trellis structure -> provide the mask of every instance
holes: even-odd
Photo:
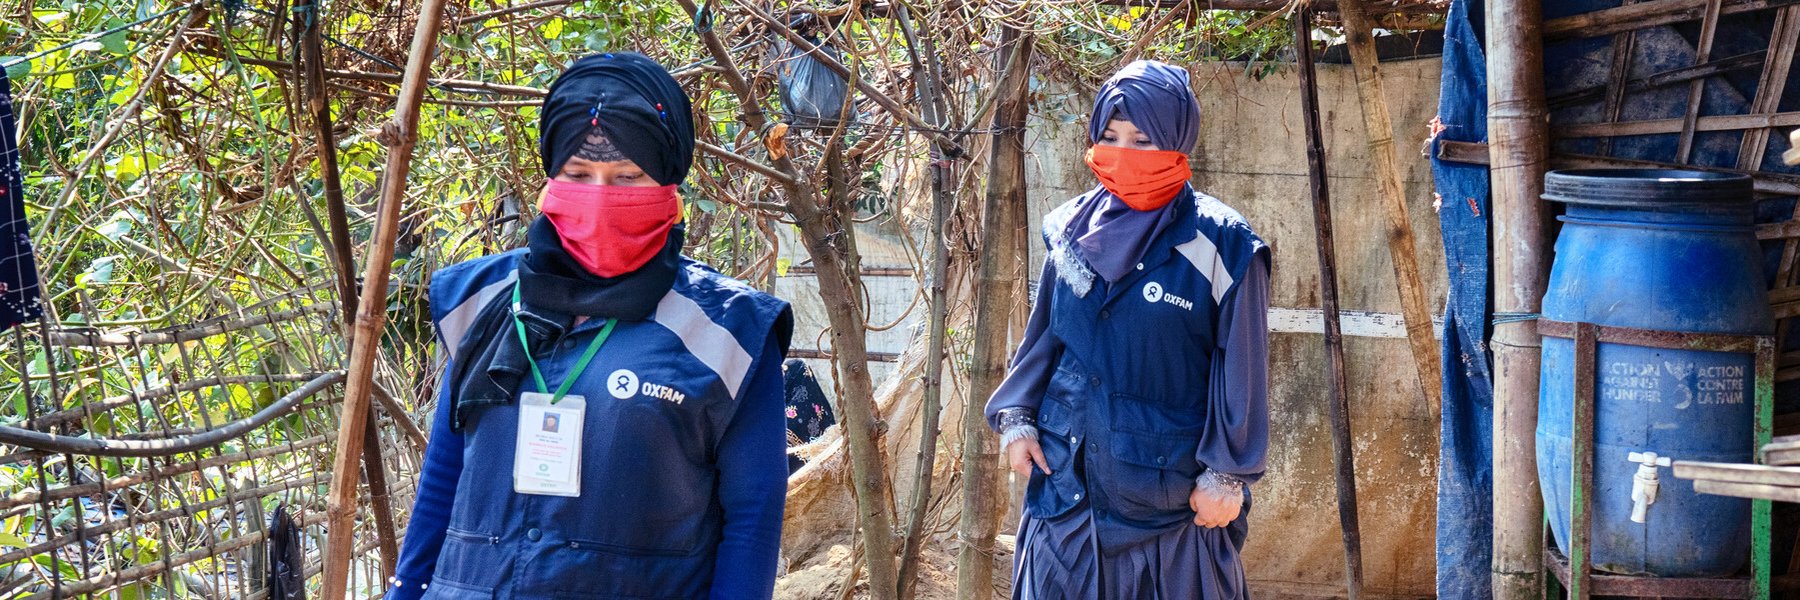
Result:
[[[283,506],[305,533],[300,556],[316,557],[341,393],[342,348],[319,347],[315,341],[335,335],[336,301],[315,289],[269,297],[232,315],[173,329],[136,332],[26,324],[9,333],[4,349],[25,385],[0,412],[0,486],[10,491],[0,501],[0,596],[30,598],[118,597],[131,598],[266,598],[272,507]],[[381,564],[374,553],[378,533],[360,539],[354,588],[366,596],[382,588]],[[407,452],[389,452],[385,468],[410,468],[424,441],[415,428],[387,427],[382,444]],[[402,485],[388,498],[364,498],[366,506],[410,499],[410,487]],[[317,560],[295,566],[316,574]],[[389,413],[407,417],[388,401]]]

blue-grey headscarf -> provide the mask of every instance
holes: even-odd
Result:
[[[1189,73],[1183,68],[1154,60],[1137,60],[1127,65],[1107,81],[1098,92],[1089,121],[1090,142],[1098,143],[1108,124],[1116,116],[1123,116],[1146,134],[1159,149],[1191,153],[1198,139],[1201,114],[1198,102],[1191,90]],[[1148,211],[1136,211],[1102,187],[1088,193],[1086,205],[1071,219],[1067,238],[1076,241],[1075,250],[1094,271],[1109,282],[1116,282],[1132,270],[1156,237],[1175,221],[1179,210],[1191,209],[1179,198],[1161,208]],[[1183,188],[1182,196],[1192,195],[1191,188]]]
[[[1136,60],[1119,71],[1101,87],[1096,97],[1089,123],[1090,142],[1098,143],[1110,119],[1118,112],[1124,112],[1132,123],[1144,132],[1159,149],[1191,152],[1198,139],[1201,114],[1197,100],[1190,90],[1190,75],[1184,68],[1153,60]]]

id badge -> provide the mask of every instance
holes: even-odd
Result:
[[[580,495],[580,480],[585,399],[576,395],[565,395],[559,403],[551,404],[552,395],[527,391],[521,396],[513,478],[516,493],[574,497]]]

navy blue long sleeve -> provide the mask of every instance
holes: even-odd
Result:
[[[772,598],[786,491],[786,426],[781,372],[782,350],[773,340],[763,350],[737,412],[723,434],[718,448],[719,498],[724,514],[723,538],[718,549],[711,598]],[[463,465],[464,437],[450,429],[445,391],[441,393],[420,477],[419,490],[387,600],[414,600],[423,596],[437,565]]]
[[[1035,415],[1065,345],[1050,329],[1052,291],[1057,281],[1056,266],[1047,258],[1043,266],[1036,295],[1020,345],[1013,359],[1009,372],[991,396],[985,408],[985,415],[992,429],[1000,434],[999,411],[1007,409],[1028,409]]]
[[[1268,337],[1267,318],[1270,277],[1269,256],[1265,253],[1255,257],[1222,305],[1217,340],[1218,358],[1212,361],[1207,402],[1207,419],[1196,454],[1197,460],[1211,470],[1232,476],[1247,483],[1258,482],[1265,471],[1269,437],[1268,384]]]
[[[448,386],[442,384],[419,479],[414,507],[407,526],[394,578],[386,600],[414,600],[422,596],[434,572],[444,539],[463,466],[464,438],[459,432],[451,431],[449,415]],[[452,365],[446,364],[444,374],[450,373]]]
[[[773,338],[763,347],[750,381],[741,398],[739,407],[718,446],[719,499],[724,514],[723,537],[718,550],[711,594],[712,599],[771,599],[775,582],[787,480],[785,401],[782,374],[783,349]]]

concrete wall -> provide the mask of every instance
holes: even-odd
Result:
[[[1341,596],[1344,563],[1338,522],[1319,317],[1318,271],[1297,76],[1292,69],[1258,80],[1243,75],[1243,64],[1190,64],[1203,109],[1202,137],[1194,154],[1195,186],[1240,210],[1274,250],[1270,353],[1272,441],[1268,475],[1258,486],[1245,560],[1259,599]],[[1416,384],[1385,234],[1385,219],[1372,177],[1353,74],[1346,65],[1318,65],[1333,200],[1341,299],[1346,310],[1345,335],[1359,485],[1366,591],[1371,598],[1419,598],[1433,594],[1437,417]],[[1432,311],[1440,312],[1446,287],[1428,163],[1418,154],[1436,107],[1440,67],[1434,59],[1383,64],[1383,73],[1405,176],[1416,244]],[[1043,255],[1037,225],[1045,211],[1095,185],[1082,160],[1090,95],[1046,80],[1027,134],[1033,262],[1026,270],[1035,278]],[[791,274],[777,279],[776,292],[794,303],[797,314],[796,349],[828,349],[824,308],[811,275]],[[857,226],[866,268],[911,266],[892,221]],[[910,277],[869,277],[873,322],[888,323],[906,314],[918,287]],[[894,330],[870,333],[870,351],[901,353],[924,312],[921,304]],[[790,226],[782,226],[782,254],[794,265],[807,260]],[[893,371],[891,363],[870,363],[876,386]],[[829,364],[809,360],[831,393]]]
[[[1243,64],[1189,64],[1203,112],[1202,136],[1194,155],[1195,186],[1238,209],[1274,249],[1270,355],[1272,436],[1268,476],[1258,485],[1245,561],[1260,598],[1333,596],[1341,593],[1344,564],[1336,506],[1331,434],[1326,420],[1323,336],[1319,334],[1318,269],[1297,74],[1292,68],[1259,81],[1243,75]],[[1346,322],[1346,353],[1357,464],[1366,591],[1373,597],[1421,597],[1433,594],[1435,493],[1438,423],[1414,377],[1385,232],[1386,222],[1373,180],[1353,74],[1346,65],[1319,65],[1321,118],[1326,138],[1342,304],[1346,310],[1367,311]],[[1433,312],[1441,312],[1446,285],[1429,165],[1418,153],[1436,108],[1440,66],[1434,59],[1383,64],[1383,73],[1405,178],[1418,255]],[[1091,95],[1077,92],[1037,106],[1028,140],[1028,177],[1034,226],[1046,210],[1095,184],[1082,160]],[[1041,261],[1041,245],[1033,245],[1034,261]]]

